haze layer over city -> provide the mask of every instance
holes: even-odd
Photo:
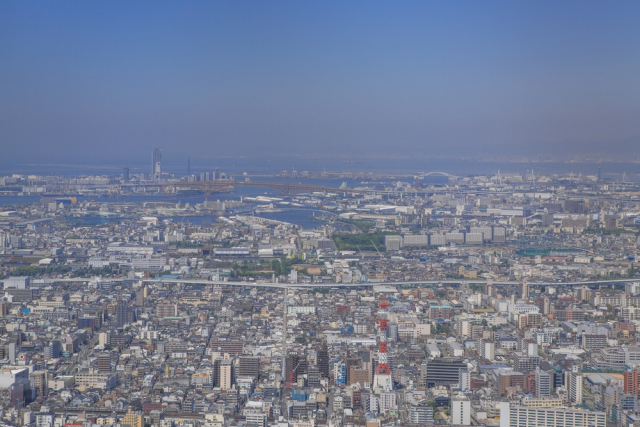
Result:
[[[34,427],[386,427],[485,426],[640,427],[640,272],[637,265],[640,237],[640,2],[553,2],[337,2],[247,1],[225,2],[6,2],[0,4],[0,425]]]

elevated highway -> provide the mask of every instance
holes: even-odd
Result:
[[[227,191],[236,187],[256,187],[269,188],[280,192],[286,195],[315,192],[334,193],[367,194],[367,190],[344,188],[333,188],[322,185],[315,184],[269,181],[243,181],[215,180],[213,181],[189,182],[175,182],[156,184],[145,184],[144,186],[149,189],[156,188],[165,193],[174,193],[186,190],[194,190],[201,191],[207,194],[220,191]]]
[[[302,284],[243,281],[219,281],[192,279],[177,279],[143,278],[141,282],[153,283],[207,285],[271,288],[283,289],[287,288],[298,289],[347,288],[355,288],[381,286],[412,287],[423,285],[436,285],[441,284],[445,285],[474,284],[485,284],[490,282],[483,280],[434,280],[371,282],[345,283],[322,283]],[[619,284],[635,282],[640,282],[640,279],[610,279],[608,280],[562,282],[530,282],[529,287],[560,286],[593,286]],[[67,278],[45,279],[41,283],[50,284],[66,282],[75,283],[89,283],[97,278],[87,277],[85,278]],[[491,284],[495,286],[510,286],[521,285],[521,281],[492,281]],[[122,282],[124,279],[115,279],[105,278],[97,280],[116,282]]]

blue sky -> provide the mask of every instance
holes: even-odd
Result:
[[[292,154],[428,152],[466,149],[499,152],[502,147],[569,141],[601,142],[604,148],[609,141],[635,141],[640,133],[640,1],[418,1],[414,2],[336,1],[179,1],[172,2],[0,1],[0,144],[5,160],[24,163],[31,161],[111,162],[146,161],[153,146],[162,148],[166,158],[214,158],[221,155],[269,156]]]

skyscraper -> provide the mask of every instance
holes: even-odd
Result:
[[[323,378],[329,378],[329,359],[328,350],[326,342],[324,342],[321,348],[317,353],[317,359],[318,367],[320,374]]]
[[[161,178],[162,170],[161,151],[159,148],[155,148],[152,152],[152,157],[151,180],[158,180]]]
[[[128,307],[125,301],[121,300],[116,304],[115,326],[118,327],[122,327],[129,322],[129,312]]]

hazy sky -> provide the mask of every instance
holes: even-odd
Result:
[[[166,160],[225,155],[270,156],[295,153],[347,153],[402,152],[423,154],[453,146],[491,149],[535,142],[626,140],[640,135],[640,2],[634,1],[319,1],[8,1],[0,2],[0,158],[5,162],[104,161],[124,164],[148,160],[152,147],[161,147]]]

